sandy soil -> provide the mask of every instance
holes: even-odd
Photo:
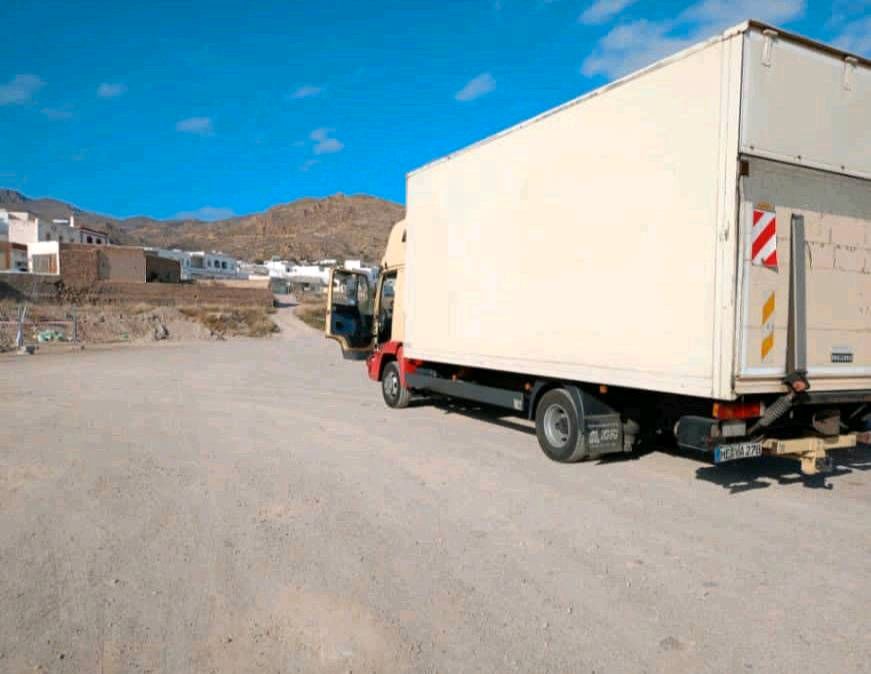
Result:
[[[278,338],[152,345],[0,360],[0,672],[725,672],[861,672],[871,664],[871,455],[864,449],[839,456],[837,471],[824,481],[803,479],[789,461],[760,461],[715,468],[690,458],[656,452],[631,459],[563,466],[543,458],[527,423],[462,408],[420,403],[404,411],[387,410],[361,364],[341,361],[337,348],[282,309],[277,317],[284,330]]]

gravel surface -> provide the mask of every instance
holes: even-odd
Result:
[[[268,340],[156,344],[0,359],[0,672],[687,672],[860,672],[871,668],[871,451],[859,450],[837,456],[838,470],[826,480],[804,480],[789,461],[765,460],[715,468],[688,457],[655,452],[630,459],[565,466],[546,461],[525,421],[441,405],[419,404],[402,411],[387,410],[361,364],[341,361],[336,344],[324,340],[281,309],[282,335]]]

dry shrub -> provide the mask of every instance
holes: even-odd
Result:
[[[264,337],[279,331],[278,326],[269,318],[270,311],[264,307],[242,307],[212,306],[197,306],[180,307],[179,311],[185,316],[201,323],[214,333],[225,336],[237,336]]]
[[[311,327],[321,331],[325,330],[325,321],[326,307],[325,298],[321,297],[319,298],[311,298],[301,299],[299,304],[294,310],[295,315],[305,323]]]
[[[127,310],[129,314],[137,315],[153,311],[155,308],[155,306],[144,302],[140,302],[132,305]]]

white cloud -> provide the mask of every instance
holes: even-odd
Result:
[[[99,85],[97,89],[97,95],[102,98],[114,98],[123,95],[127,90],[127,86],[122,83],[110,83],[104,82]]]
[[[589,77],[601,74],[612,78],[616,78],[645,66],[692,44],[695,38],[687,37],[681,38],[669,37],[670,26],[641,19],[634,22],[617,26],[602,38],[596,50],[585,59],[581,67],[582,74]]]
[[[67,109],[59,108],[51,108],[47,107],[42,109],[41,112],[44,116],[51,120],[64,120],[73,117],[73,113]]]
[[[495,78],[488,72],[479,75],[467,82],[464,87],[455,94],[455,99],[462,102],[474,100],[491,92],[496,88]]]
[[[638,0],[596,0],[579,16],[579,21],[585,24],[592,25],[604,23],[621,12],[630,5],[634,4]]]
[[[602,38],[596,48],[582,63],[581,72],[584,76],[604,75],[610,78],[616,78],[643,67],[715,34],[752,16],[762,21],[777,24],[785,23],[801,16],[805,8],[805,0],[768,0],[762,4],[757,0],[702,0],[687,8],[674,19],[659,21],[638,20],[616,26]]]
[[[207,136],[214,134],[213,124],[211,118],[207,117],[192,117],[178,121],[175,126],[176,130],[180,132]]]
[[[315,143],[313,149],[314,154],[318,155],[335,153],[339,152],[344,148],[344,144],[336,138],[331,137],[332,129],[324,128],[320,128],[311,132],[310,137]]]
[[[312,85],[302,85],[290,94],[290,99],[303,99],[317,96],[324,91],[324,87]]]
[[[713,33],[727,28],[751,17],[758,20],[774,24],[784,23],[801,16],[805,8],[805,0],[703,0],[689,7],[679,16],[683,21],[699,22],[704,29],[702,32]]]
[[[842,27],[840,32],[833,42],[838,48],[871,58],[871,15],[852,22],[848,23]]]
[[[175,214],[174,219],[181,220],[197,220],[212,221],[221,220],[233,217],[235,214],[233,210],[229,208],[221,207],[205,206],[198,209],[189,211],[183,211]]]
[[[310,171],[313,167],[319,163],[319,159],[309,159],[303,163],[300,167],[300,172],[306,172]]]
[[[7,83],[0,85],[0,105],[24,103],[30,100],[37,91],[45,85],[44,81],[37,76],[30,74],[18,74]]]

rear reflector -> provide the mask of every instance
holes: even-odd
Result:
[[[762,402],[744,403],[721,403],[713,403],[713,416],[718,419],[722,420],[745,419],[761,417],[764,412],[764,405]]]

